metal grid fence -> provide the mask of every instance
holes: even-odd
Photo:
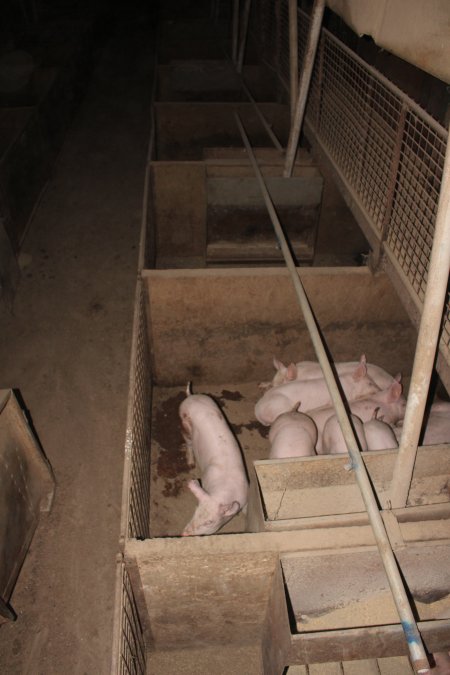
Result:
[[[404,285],[417,307],[421,309],[425,291],[447,140],[447,131],[407,95],[359,57],[328,31],[322,29],[306,112],[306,121],[352,193],[389,257],[395,260]],[[289,52],[288,1],[255,0],[253,15],[257,19],[251,27],[255,40],[259,43],[263,59],[274,69],[287,88],[289,80]],[[450,299],[445,310],[440,347],[445,360],[450,364]],[[299,10],[299,67],[306,45],[310,17]]]
[[[143,539],[149,537],[150,479],[150,434],[151,388],[150,354],[147,333],[145,295],[143,288],[143,281],[139,279],[136,286],[130,371],[129,398],[128,406],[121,516],[121,546],[123,552],[127,540],[131,538]],[[144,638],[131,582],[124,561],[119,561],[116,582],[116,591],[112,672],[118,675],[144,675],[146,671],[146,654]]]
[[[118,675],[146,675],[146,654],[142,628],[130,579],[124,563],[118,563],[116,591],[117,595],[115,605],[116,610],[114,635],[115,641],[113,652],[112,672]]]
[[[125,451],[125,462],[122,515],[122,539],[133,538],[145,539],[149,537],[150,479],[150,425],[151,403],[151,374],[150,357],[146,321],[145,297],[141,279],[137,283],[131,359],[131,367]]]

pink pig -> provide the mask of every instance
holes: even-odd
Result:
[[[184,529],[183,536],[204,535],[212,534],[218,530],[235,515],[246,506],[248,495],[248,484],[239,445],[216,403],[207,395],[191,395],[188,389],[188,396],[180,405],[179,412],[190,459],[195,461],[201,472],[202,487],[196,479],[189,482],[188,487],[198,499],[198,505],[191,520]]]
[[[391,426],[387,423],[374,417],[372,419],[364,423],[364,431],[367,443],[368,449],[372,451],[398,448],[398,443],[395,434]]]
[[[323,430],[322,445],[322,450],[324,454],[339,454],[348,452],[347,445],[344,438],[339,421],[336,415],[332,415],[326,422]],[[354,430],[359,441],[361,451],[365,451],[368,449],[364,431],[364,426],[361,420],[356,415],[351,415],[351,420]]]
[[[444,401],[440,401],[431,405],[429,413],[425,418],[425,428],[420,441],[420,445],[425,446],[429,445],[444,444],[450,443],[450,403]],[[400,421],[394,429],[397,439],[400,443],[402,432],[402,424]]]
[[[305,361],[296,363],[291,363],[287,366],[274,357],[273,362],[276,372],[271,383],[261,383],[263,388],[279,386],[287,382],[297,380],[305,380],[323,378],[323,373],[320,364],[314,361]],[[385,389],[391,384],[394,378],[382,368],[374,364],[367,363],[367,371],[369,376],[380,389]],[[346,374],[353,372],[358,365],[358,362],[336,362],[334,366],[339,377]]]
[[[395,424],[398,420],[403,418],[406,406],[406,400],[402,394],[402,384],[397,380],[393,380],[392,384],[386,389],[382,391],[378,391],[370,396],[361,398],[348,404],[351,413],[356,416],[363,422],[369,422],[377,410],[377,417],[390,424]],[[325,406],[309,411],[308,413],[315,423],[318,431],[318,440],[316,446],[316,452],[321,455],[324,452],[322,446],[322,438],[324,427],[328,419],[335,414],[334,406]]]
[[[301,403],[303,413],[317,408],[331,405],[331,400],[327,385],[323,378],[307,380],[295,380],[271,389],[265,393],[255,406],[255,416],[261,424],[268,426],[281,414],[292,410],[295,404]],[[348,401],[355,400],[364,396],[370,396],[380,391],[368,375],[364,355],[359,362],[351,373],[346,373],[340,377],[341,386]]]
[[[294,411],[292,412],[284,413],[277,418],[271,427],[269,435],[269,440],[271,444],[269,459],[275,459],[315,455],[315,447],[317,440],[317,429],[312,419],[303,413]]]
[[[350,403],[351,412],[359,417],[364,423],[372,420],[376,411],[377,418],[391,425],[395,424],[404,417],[406,406],[406,400],[402,393],[402,384],[395,378],[388,388],[371,395]]]

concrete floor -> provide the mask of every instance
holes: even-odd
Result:
[[[30,262],[24,269],[11,314],[2,314],[0,357],[1,386],[19,389],[58,482],[52,513],[40,523],[10,602],[19,619],[0,628],[0,672],[11,674],[101,674],[110,670],[116,553],[118,542],[133,300],[136,279],[142,193],[149,124],[153,40],[150,26],[135,18],[122,17],[108,43],[102,48],[88,91],[66,140],[53,174],[32,221],[22,249],[22,259]]]

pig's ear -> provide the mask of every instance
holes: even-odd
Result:
[[[397,401],[400,397],[402,393],[403,388],[402,385],[399,381],[395,380],[394,380],[390,386],[388,390],[388,394],[387,399],[388,399],[388,403],[391,403]]]
[[[203,489],[200,485],[198,480],[190,480],[187,485],[187,486],[198,500],[200,503],[205,500],[210,496]]]
[[[290,363],[287,368],[286,375],[287,380],[296,380],[297,374],[297,367],[295,363]]]
[[[240,504],[238,501],[234,501],[230,504],[220,504],[220,509],[221,515],[226,516],[224,517],[229,517],[233,516],[239,512],[240,508]]]
[[[400,371],[399,373],[398,373],[394,376],[394,380],[395,380],[400,383],[402,378],[402,375]]]
[[[353,380],[357,380],[361,379],[366,376],[367,372],[366,357],[363,353],[360,359],[360,361],[353,374]]]
[[[284,364],[275,357],[273,357],[273,364],[275,368],[277,371],[281,371],[285,370],[285,368]]]

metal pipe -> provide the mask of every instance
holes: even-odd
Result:
[[[298,8],[298,0],[289,0],[289,44],[290,66],[290,101],[291,123],[292,125],[295,113],[295,107],[298,91]]]
[[[241,85],[244,92],[250,101],[253,105],[256,113],[277,150],[283,152],[284,150],[282,145],[267,121],[249,90],[241,77]]]
[[[244,57],[246,43],[248,30],[249,19],[251,3],[251,0],[245,0],[244,8],[243,10],[242,25],[241,38],[238,56],[237,64],[237,68],[238,74],[242,72]]]
[[[154,104],[156,96],[157,84],[157,78],[155,77],[152,84],[151,103],[150,126],[150,133],[146,159],[146,165],[144,179],[144,188],[142,202],[142,208],[140,228],[139,248],[138,259],[138,274],[146,267],[148,250],[147,233],[148,225],[147,225],[149,201],[150,169],[151,160],[152,162],[155,143],[156,125]],[[156,58],[157,46],[156,44],[152,55],[153,63],[153,68],[156,69]]]
[[[232,45],[231,56],[233,63],[237,64],[238,48],[239,24],[239,0],[233,0],[232,30]]]
[[[406,505],[413,472],[429,386],[435,359],[447,290],[450,262],[450,138],[447,145],[431,254],[428,272],[428,277],[418,335],[414,362],[400,445],[391,483],[390,494],[391,506],[395,508],[402,507]]]
[[[418,673],[425,673],[430,669],[420,634],[411,609],[401,577],[366,469],[340,392],[338,387],[316,322],[275,209],[239,115],[235,113],[236,121],[257,179],[291,278],[319,362],[347,445],[351,463],[366,509],[404,632],[413,665]]]
[[[302,125],[315,57],[319,40],[322,21],[325,5],[325,0],[314,0],[307,44],[303,61],[302,73],[294,117],[291,126],[290,134],[286,154],[286,160],[284,172],[284,177],[291,177],[296,155],[300,132]]]

